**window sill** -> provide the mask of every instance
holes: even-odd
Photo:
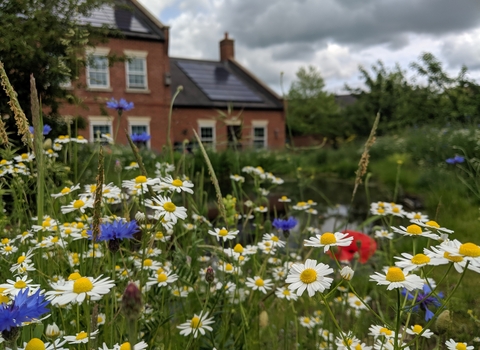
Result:
[[[98,92],[112,92],[113,90],[112,88],[108,87],[89,87],[85,90],[89,91]]]
[[[148,89],[135,89],[127,88],[125,91],[125,93],[134,93],[145,94],[149,94],[152,92]]]

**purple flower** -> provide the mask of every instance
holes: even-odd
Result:
[[[428,321],[433,318],[434,314],[429,308],[434,307],[440,307],[442,304],[438,298],[443,298],[443,293],[441,292],[435,295],[431,293],[432,291],[428,284],[424,284],[422,292],[419,292],[415,300],[415,305],[410,309],[413,311],[418,311],[418,309],[425,311],[425,320]],[[412,300],[416,297],[405,289],[402,290],[402,295],[407,295],[407,300]]]
[[[10,331],[11,328],[20,327],[23,322],[29,322],[40,317],[49,311],[45,306],[50,302],[45,300],[45,296],[40,294],[40,288],[32,295],[28,296],[29,288],[26,288],[18,293],[13,302],[9,306],[6,303],[0,304],[0,332],[6,331]]]
[[[284,231],[288,231],[293,228],[298,224],[298,222],[295,218],[291,217],[287,218],[289,219],[274,219],[273,223],[272,224],[276,229]]]
[[[465,158],[461,156],[455,155],[455,157],[446,159],[446,162],[449,164],[456,164],[463,163],[465,160]]]
[[[119,112],[128,111],[134,108],[134,103],[132,102],[128,102],[123,98],[120,99],[120,101],[118,101],[113,98],[111,100],[106,102],[107,107],[110,108],[115,109]]]
[[[43,135],[47,135],[52,129],[48,124],[45,124],[43,127]],[[34,134],[34,128],[35,127],[31,126],[29,128],[30,133],[33,134]]]
[[[100,234],[97,238],[98,241],[107,241],[114,240],[131,239],[136,232],[138,232],[138,226],[136,221],[134,220],[128,222],[121,220],[116,220],[111,223],[104,223],[100,225]],[[92,232],[90,231],[87,233],[91,236]]]
[[[136,133],[131,135],[131,138],[133,142],[147,142],[152,137],[145,132],[144,132],[140,134],[136,134]]]

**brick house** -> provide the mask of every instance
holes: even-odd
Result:
[[[193,128],[200,135],[202,142],[216,149],[231,147],[282,148],[285,142],[285,123],[283,103],[279,96],[234,60],[234,41],[226,36],[220,43],[220,61],[195,60],[168,57],[169,27],[164,25],[135,0],[127,0],[128,7],[104,7],[83,20],[93,25],[107,24],[121,30],[123,38],[113,38],[89,52],[90,65],[80,73],[77,81],[71,83],[71,87],[82,103],[75,105],[64,105],[60,113],[66,116],[82,116],[88,126],[77,133],[90,141],[95,141],[102,133],[114,135],[119,127],[117,143],[127,143],[124,130],[131,134],[145,132],[152,136],[147,146],[159,151],[167,142],[167,131],[168,117],[171,101],[179,86],[184,87],[173,103],[171,138],[174,145],[180,145],[186,140],[193,141]],[[118,100],[122,98],[135,104],[135,109],[124,112],[119,123],[115,110],[105,108],[105,102],[113,97]],[[126,61],[109,64],[108,56],[126,56]]]

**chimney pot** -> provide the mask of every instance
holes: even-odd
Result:
[[[234,59],[234,40],[229,38],[228,36],[228,32],[225,32],[225,34],[224,39],[220,41],[220,60],[222,61],[226,61],[230,59]]]

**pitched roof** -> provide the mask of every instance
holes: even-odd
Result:
[[[174,107],[224,108],[229,106],[245,109],[266,109],[283,110],[283,103],[279,97],[238,63],[233,60],[219,61],[198,60],[179,58],[170,58],[171,84],[172,95],[176,92],[178,86],[183,85],[183,91],[175,98]]]
[[[111,28],[121,31],[127,37],[165,41],[164,30],[165,26],[151,14],[136,0],[126,0],[124,1],[118,1],[116,5],[105,5],[93,11],[89,17],[81,16],[79,19],[80,24],[89,24],[98,27],[105,25]]]

